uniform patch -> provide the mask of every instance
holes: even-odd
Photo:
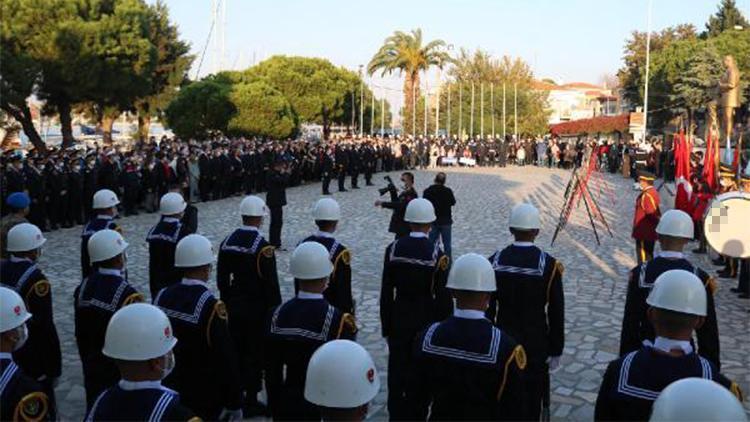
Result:
[[[447,270],[450,262],[450,258],[446,255],[443,255],[438,262],[438,268],[442,271],[443,271]]]
[[[39,280],[34,286],[34,293],[38,296],[40,297],[44,297],[48,295],[50,291],[50,283],[46,280]]]
[[[133,293],[124,300],[123,305],[124,306],[129,305],[133,303],[140,303],[145,302],[145,300],[144,296],[140,293]]]
[[[340,254],[340,258],[345,265],[350,265],[351,260],[351,256],[349,250],[345,250]]]
[[[47,415],[48,409],[48,399],[47,395],[41,392],[34,392],[23,397],[18,404],[15,411],[14,420],[31,421],[36,421],[44,419]]]
[[[715,294],[715,293],[718,289],[718,285],[715,278],[713,277],[709,277],[706,281],[705,285],[709,292],[713,295]]]
[[[730,391],[735,395],[740,402],[744,402],[743,392],[737,383],[733,382],[732,382],[730,387]]]
[[[564,265],[558,261],[559,262],[556,262],[557,269],[561,276],[563,275],[564,271]]]
[[[215,305],[214,310],[215,308],[216,315],[220,318],[224,320],[228,320],[228,316],[225,304],[220,299]]]
[[[527,357],[524,349],[523,346],[519,345],[514,349],[513,353],[514,357],[519,368],[520,369],[525,369],[527,364]]]

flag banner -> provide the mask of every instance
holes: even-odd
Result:
[[[675,134],[675,177],[676,187],[675,208],[690,213],[692,206],[691,207],[692,186],[690,182],[690,163],[691,145],[684,133]]]

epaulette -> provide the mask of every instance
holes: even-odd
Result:
[[[260,254],[261,255],[267,258],[269,258],[273,256],[275,251],[275,247],[271,245],[267,245],[261,249]]]
[[[39,421],[46,418],[49,407],[49,400],[47,394],[40,392],[33,392],[23,397],[16,406],[13,419],[15,421]]]
[[[33,293],[40,298],[48,295],[50,291],[50,284],[45,278],[36,282],[27,294],[27,300],[29,294]]]
[[[556,268],[560,275],[562,276],[564,272],[565,269],[563,264],[561,262],[557,261],[556,262]]]
[[[353,334],[358,331],[355,318],[352,314],[348,313],[344,313],[341,318],[341,321],[337,335],[337,338],[341,338],[341,336],[344,332],[344,328],[348,332]]]
[[[335,268],[337,264],[340,259],[345,265],[350,265],[351,259],[351,254],[348,249],[344,248],[344,249],[339,255],[336,259],[336,261],[334,265]]]
[[[718,289],[718,285],[715,278],[714,277],[710,277],[705,281],[705,286],[708,291],[711,295],[715,295],[715,293]]]
[[[129,305],[133,303],[140,303],[145,302],[145,297],[140,293],[137,292],[130,295],[124,300],[123,305],[124,306]]]

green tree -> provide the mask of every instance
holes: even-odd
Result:
[[[263,81],[257,81],[248,83],[239,83],[233,86],[230,99],[236,111],[228,123],[228,132],[236,135],[269,137],[275,139],[281,139],[291,137],[295,132],[298,126],[296,117],[289,102],[280,91]]]
[[[166,6],[161,0],[157,0],[155,4],[149,7],[148,24],[149,38],[156,50],[156,63],[154,71],[150,79],[149,95],[136,99],[135,106],[138,116],[138,137],[142,141],[148,138],[151,119],[162,115],[164,109],[177,93],[179,87],[186,82],[188,70],[193,59],[189,54],[189,45],[179,39],[178,28],[169,21],[169,13]]]
[[[710,17],[706,25],[706,32],[703,34],[708,37],[715,37],[728,30],[734,30],[736,25],[746,30],[750,29],[750,24],[737,7],[735,0],[722,0],[716,13]]]
[[[434,40],[423,44],[422,29],[416,29],[408,33],[397,31],[386,39],[384,43],[371,59],[367,67],[367,72],[371,75],[380,70],[382,76],[397,71],[405,76],[403,88],[404,100],[405,100],[403,124],[404,131],[409,134],[412,130],[412,111],[410,105],[420,97],[420,72],[426,72],[432,66],[442,68],[453,61],[447,50],[449,46],[442,40]]]
[[[229,121],[236,110],[230,99],[232,89],[231,85],[221,83],[208,78],[201,81],[191,83],[181,89],[176,97],[170,102],[165,111],[165,116],[169,126],[177,136],[186,139],[194,138],[202,139],[216,133],[226,133]]]
[[[670,99],[675,106],[674,111],[684,111],[688,117],[688,128],[692,128],[695,122],[695,112],[700,110],[716,96],[716,82],[721,76],[722,63],[717,51],[711,44],[701,43],[699,47],[688,56],[685,66],[677,76],[673,88],[673,93]]]
[[[503,125],[502,102],[502,90],[504,84],[506,91],[506,108],[505,125],[507,134],[512,134],[515,126],[514,105],[514,86],[517,90],[518,116],[518,129],[520,134],[539,134],[547,132],[549,114],[546,108],[547,93],[533,89],[534,77],[529,65],[519,58],[505,56],[498,60],[492,57],[489,53],[479,50],[472,53],[462,49],[454,65],[449,72],[450,80],[441,90],[441,128],[448,128],[448,95],[450,95],[451,133],[463,132],[468,135],[491,134],[494,120],[495,134],[502,134]],[[471,116],[471,97],[472,83],[474,87],[474,98],[473,127]],[[481,97],[482,86],[484,87],[483,106]],[[482,119],[482,109],[485,117]]]

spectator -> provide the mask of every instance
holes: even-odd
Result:
[[[446,174],[441,172],[436,175],[434,180],[434,184],[428,187],[423,193],[423,197],[432,203],[436,214],[436,219],[430,232],[430,240],[434,242],[440,237],[446,254],[451,258],[451,237],[452,215],[452,207],[456,202],[452,189],[445,186],[446,178]]]

